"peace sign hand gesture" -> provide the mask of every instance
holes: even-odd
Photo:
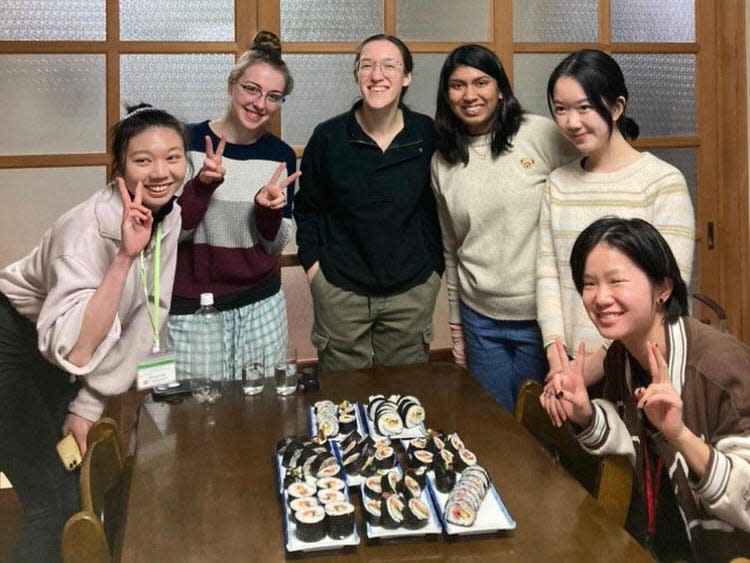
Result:
[[[540,397],[540,402],[548,413],[554,425],[560,427],[567,418],[581,426],[588,426],[593,415],[593,408],[586,389],[584,377],[585,346],[583,342],[579,343],[576,357],[573,361],[569,360],[561,341],[557,339],[554,344],[560,369],[548,377],[543,393]]]
[[[641,387],[635,390],[634,394],[638,400],[637,406],[643,410],[649,420],[668,440],[673,441],[679,436],[685,426],[682,417],[683,404],[681,398],[672,384],[669,375],[667,362],[654,342],[647,342],[649,368],[652,378],[652,383],[645,388]]]
[[[201,169],[199,173],[199,177],[202,182],[206,184],[212,184],[220,181],[224,178],[226,171],[222,164],[222,159],[226,144],[226,137],[222,132],[217,149],[214,152],[211,137],[207,135],[205,137],[205,158]]]
[[[301,176],[301,172],[299,170],[279,183],[279,179],[286,166],[286,163],[280,163],[268,183],[259,190],[255,197],[255,203],[259,206],[273,210],[283,209],[286,204],[286,188]]]
[[[144,249],[150,240],[153,217],[151,211],[142,204],[143,185],[141,181],[137,181],[134,198],[130,196],[123,178],[116,177],[123,209],[121,228],[121,243],[120,252],[131,259]]]

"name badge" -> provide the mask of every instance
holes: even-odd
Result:
[[[137,390],[149,389],[158,385],[167,385],[176,381],[176,373],[175,354],[172,350],[151,355],[137,366]]]

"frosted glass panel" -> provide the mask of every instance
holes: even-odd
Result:
[[[491,40],[491,23],[492,19],[491,2],[487,0],[396,0],[396,33],[402,40],[433,41],[478,42]]]
[[[695,42],[695,11],[694,0],[663,0],[656,2],[652,0],[611,0],[611,32],[612,40],[616,42]]]
[[[616,58],[623,71],[630,95],[628,114],[635,119],[640,127],[641,136],[652,135],[687,135],[695,133],[695,55],[617,55]]]
[[[179,118],[188,122],[200,121],[219,116],[225,109],[228,102],[227,87],[227,79],[234,62],[233,55],[122,55],[120,70],[121,103],[135,104],[142,101],[170,112]]]
[[[434,117],[436,106],[436,100],[440,71],[447,55],[441,54],[423,54],[421,55],[414,55],[414,68],[412,82],[405,97],[405,101],[408,106],[415,111]]]
[[[0,102],[5,109],[4,130],[0,138],[0,154],[42,154],[104,152],[106,148],[105,97],[105,55],[0,55]]]
[[[358,0],[354,2],[347,0],[280,0],[281,37],[283,41],[347,41],[358,42],[374,34],[383,32],[384,27],[383,4],[382,0]]]
[[[40,41],[48,40],[85,41],[102,41],[106,39],[105,24],[105,0],[65,0],[63,9],[59,0],[0,0],[0,40],[17,40]]]
[[[234,0],[120,0],[120,35],[123,40],[163,41],[234,41]]]
[[[325,120],[349,109],[359,95],[353,73],[353,55],[288,55],[284,57],[295,82],[295,89],[287,99],[282,109],[281,130],[283,140],[292,145],[305,145],[315,126]]]
[[[36,246],[44,233],[60,215],[106,185],[106,167],[64,167],[62,168],[12,169],[0,169],[0,194],[3,204],[0,208],[0,238],[3,242],[0,246],[0,269],[24,256]]]
[[[513,29],[514,41],[519,42],[595,42],[598,38],[598,0],[513,0]]]
[[[680,170],[685,177],[694,206],[697,204],[697,150],[693,148],[675,148],[657,149],[651,148],[646,150],[659,158],[671,164]]]
[[[521,103],[523,108],[532,113],[549,117],[550,113],[547,105],[546,94],[547,82],[552,71],[560,61],[564,58],[567,54],[516,54],[513,59],[514,93]]]

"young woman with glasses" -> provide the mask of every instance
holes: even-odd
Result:
[[[449,319],[455,361],[466,362],[471,373],[511,413],[519,386],[528,378],[542,379],[547,372],[547,363],[536,318],[535,265],[540,203],[544,184],[550,171],[575,157],[575,152],[559,134],[551,120],[525,113],[514,95],[502,64],[493,52],[479,45],[463,45],[449,54],[440,73],[436,119],[437,129],[437,151],[432,160],[432,180],[438,206],[444,244],[450,313]]]
[[[292,234],[291,211],[294,182],[298,176],[293,148],[265,130],[267,125],[293,87],[292,77],[282,59],[279,38],[269,32],[259,32],[254,39],[252,48],[240,56],[228,77],[229,106],[222,117],[188,126],[193,136],[192,153],[207,157],[203,168],[186,186],[179,199],[182,208],[183,236],[178,251],[177,270],[169,322],[170,333],[176,349],[178,372],[189,374],[188,346],[191,316],[199,308],[200,293],[212,291],[216,308],[222,312],[224,327],[224,375],[231,380],[241,375],[241,351],[251,344],[283,355],[287,336],[286,308],[281,286],[278,258]]]
[[[552,374],[560,368],[553,342],[559,338],[570,355],[575,355],[577,343],[584,340],[588,356],[586,377],[590,385],[600,379],[606,343],[590,322],[573,283],[567,264],[575,238],[589,223],[605,215],[642,218],[653,224],[668,241],[686,282],[691,279],[694,245],[694,212],[685,179],[678,169],[647,152],[639,152],[630,143],[639,135],[639,127],[626,113],[629,95],[621,69],[611,56],[599,50],[581,50],[568,55],[553,71],[548,81],[547,94],[549,108],[562,134],[583,154],[582,158],[552,172],[542,201],[541,226],[537,264],[537,310]]]
[[[407,109],[402,100],[412,79],[413,61],[409,49],[397,37],[379,34],[366,39],[358,46],[354,63],[354,75],[362,97],[349,111],[317,126],[302,157],[300,190],[295,200],[299,260],[307,273],[314,305],[313,340],[322,370],[338,370],[376,365],[395,365],[425,362],[432,337],[432,315],[443,266],[439,227],[429,180],[429,160],[433,150],[432,119]]]

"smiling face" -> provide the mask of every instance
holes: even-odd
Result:
[[[669,284],[654,286],[644,272],[629,258],[622,252],[604,242],[599,242],[587,256],[583,277],[582,300],[589,316],[601,335],[607,339],[623,341],[626,345],[633,342],[643,342],[661,326],[663,313],[659,311],[656,304],[658,297],[666,301],[671,291]]]
[[[451,110],[464,124],[468,132],[473,135],[488,133],[492,117],[502,97],[496,80],[478,69],[470,66],[458,66],[451,74],[448,79],[448,99]]]
[[[553,90],[552,107],[555,120],[563,135],[582,153],[588,155],[595,154],[605,149],[610,141],[611,133],[607,123],[595,109],[580,83],[572,77],[563,75],[556,82]],[[618,104],[612,111],[611,117],[613,123],[622,115],[622,107]]]
[[[137,182],[143,181],[143,205],[155,212],[170,200],[185,178],[187,162],[182,138],[174,129],[166,127],[151,127],[130,138],[125,152],[123,178],[130,193],[134,195]]]
[[[283,97],[286,85],[283,73],[264,62],[259,62],[247,67],[237,81],[229,84],[230,106],[229,112],[235,121],[248,131],[255,132],[261,130],[269,119],[280,108],[280,103],[275,103],[269,99],[269,94],[272,99],[278,96]]]
[[[404,70],[404,60],[397,46],[389,41],[385,40],[374,40],[365,44],[360,53],[356,78],[362,97],[364,106],[370,109],[383,109],[399,103],[403,88],[408,86],[411,82],[411,74],[406,74]]]

